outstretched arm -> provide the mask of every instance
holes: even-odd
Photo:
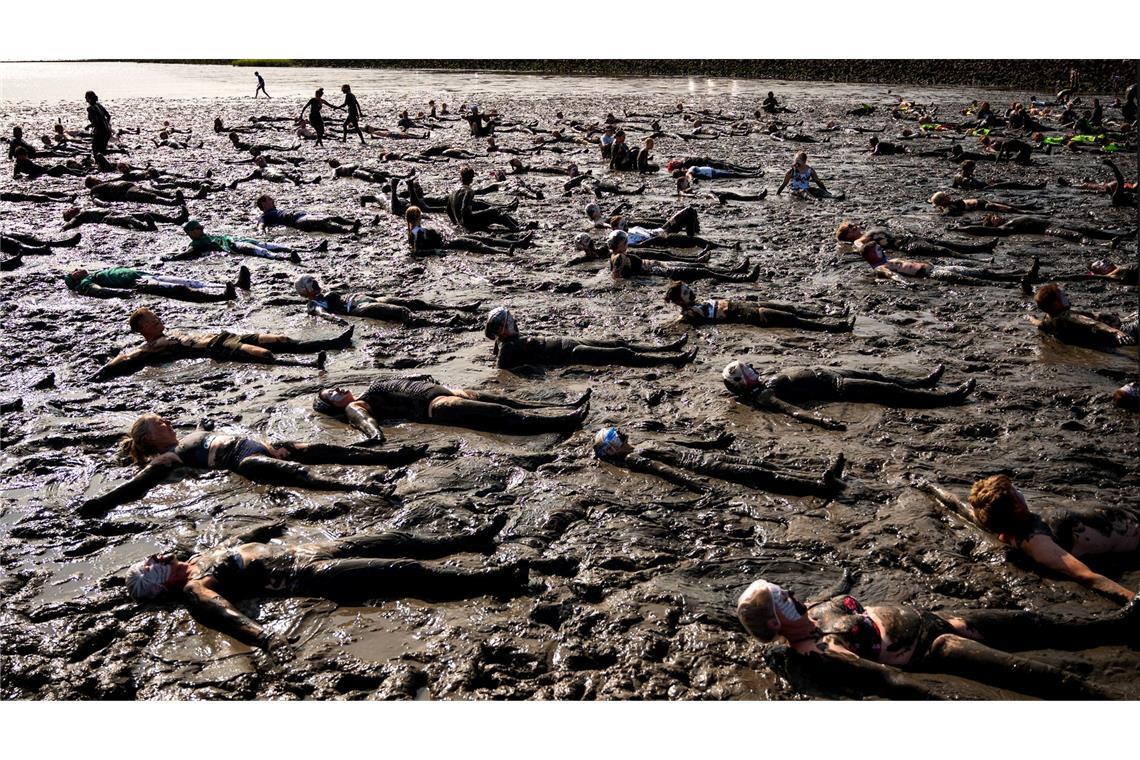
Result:
[[[792,176],[792,170],[788,170],[785,176],[783,181],[777,190],[776,195],[781,194],[782,190],[788,185],[791,180]]]
[[[372,414],[368,406],[361,402],[353,402],[345,408],[346,417],[351,424],[369,437],[369,441],[383,442],[385,438],[379,423]]]
[[[80,294],[85,296],[108,299],[113,298],[132,298],[136,293],[133,289],[113,288],[91,284]]]
[[[963,501],[952,493],[924,479],[915,480],[915,487],[931,496],[936,502],[971,523],[977,524],[972,510],[967,503]]]
[[[100,514],[124,503],[140,498],[156,485],[165,479],[170,472],[180,461],[172,455],[162,455],[145,467],[131,479],[100,496],[94,497],[83,502],[80,507],[80,513],[86,515]]]
[[[696,493],[705,493],[708,489],[703,485],[680,470],[660,462],[646,458],[635,453],[630,453],[624,459],[630,470],[656,476],[676,485],[680,486]]]
[[[1019,543],[1019,547],[1038,563],[1058,573],[1071,578],[1085,586],[1123,603],[1127,603],[1135,597],[1135,593],[1110,579],[1093,571],[1077,558],[1057,545],[1053,539],[1045,535],[1038,534],[1023,542]]]
[[[817,174],[813,168],[812,171],[812,179],[819,188],[827,192],[826,188],[823,183],[819,178]]]
[[[185,586],[184,590],[189,611],[195,620],[206,626],[231,636],[246,645],[269,649],[270,638],[262,627],[255,621],[241,613],[223,596],[207,586],[204,581],[192,581]]]
[[[313,301],[310,301],[306,308],[308,314],[342,326],[349,324],[347,321],[331,313]]]
[[[142,348],[121,353],[101,368],[92,376],[92,380],[99,381],[121,375],[130,374],[145,365],[145,358],[149,352]]]
[[[679,438],[663,439],[668,443],[689,448],[701,450],[715,450],[726,449],[734,442],[735,438],[734,434],[726,432],[712,438],[695,438],[685,439]]]
[[[798,650],[804,656],[797,659],[796,665],[815,679],[847,684],[863,692],[875,693],[887,697],[912,700],[919,699],[927,700],[941,698],[931,688],[895,668],[861,658],[841,646],[811,642],[812,649],[808,651]]]
[[[828,418],[814,415],[796,407],[770,394],[763,394],[753,398],[753,405],[759,408],[778,412],[792,417],[797,420],[831,430],[846,430],[845,423]]]

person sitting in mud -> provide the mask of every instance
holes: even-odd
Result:
[[[1006,237],[1016,235],[1037,235],[1057,237],[1074,242],[1080,242],[1084,240],[1107,240],[1124,239],[1136,236],[1136,230],[1108,230],[1070,223],[1057,223],[1048,218],[1028,216],[1003,217],[996,214],[991,214],[984,217],[980,225],[965,225],[949,228],[954,231],[969,235],[992,236]]]
[[[74,229],[86,224],[99,224],[119,227],[136,231],[157,231],[159,224],[184,224],[189,218],[187,207],[182,206],[178,215],[167,215],[154,212],[138,212],[130,213],[118,212],[108,209],[93,209],[83,210],[78,207],[72,207],[66,210],[62,216],[65,222],[63,230]]]
[[[229,470],[257,483],[329,491],[359,491],[388,496],[393,488],[374,480],[354,483],[318,476],[302,465],[323,464],[397,466],[417,461],[427,455],[427,446],[407,446],[386,450],[365,447],[283,441],[269,443],[256,438],[198,430],[180,439],[168,421],[156,414],[147,413],[134,422],[121,447],[121,454],[143,468],[135,476],[106,493],[84,501],[79,509],[82,515],[97,515],[128,502],[142,498],[149,490],[163,481],[177,468],[185,467],[209,470]]]
[[[449,194],[446,208],[448,217],[454,223],[466,230],[473,231],[488,231],[495,226],[501,226],[512,232],[520,230],[520,224],[504,211],[497,208],[477,209],[473,207],[474,193],[472,186],[475,176],[474,170],[469,166],[463,166],[460,171],[461,187]]]
[[[1068,295],[1058,284],[1047,284],[1037,289],[1034,295],[1035,304],[1047,315],[1042,319],[1026,316],[1042,332],[1052,336],[1063,343],[1111,352],[1120,346],[1133,346],[1138,342],[1136,315],[1126,322],[1107,315],[1095,315],[1073,310]]]
[[[430,303],[419,299],[388,297],[381,297],[362,290],[338,291],[323,291],[317,279],[311,275],[302,275],[295,281],[295,291],[307,301],[308,314],[342,325],[349,324],[339,316],[350,316],[387,321],[398,322],[408,327],[449,326],[463,323],[457,314],[447,321],[436,321],[417,316],[412,312],[433,311],[453,311],[471,313],[478,310],[480,303],[458,306]]]
[[[258,197],[255,204],[261,214],[259,225],[264,229],[276,226],[282,226],[306,232],[318,232],[332,234],[354,234],[359,232],[361,224],[360,220],[354,220],[339,216],[320,216],[312,215],[305,211],[297,211],[283,212],[277,209],[276,202],[272,196],[266,194]]]
[[[12,129],[12,137],[5,140],[8,144],[8,160],[14,160],[16,156],[16,151],[23,148],[25,152],[25,157],[30,158],[35,158],[38,152],[37,149],[23,138],[23,130],[21,126],[14,126]]]
[[[91,272],[79,267],[62,277],[68,289],[80,295],[101,298],[134,298],[138,293],[198,303],[218,302],[236,299],[236,288],[250,289],[250,271],[242,266],[236,282],[218,283],[148,273],[134,268],[114,267]]]
[[[693,361],[696,355],[696,349],[686,352],[678,352],[687,342],[687,335],[676,341],[661,346],[630,343],[622,340],[583,340],[566,337],[521,337],[516,320],[506,308],[498,307],[489,313],[485,327],[485,336],[495,342],[496,368],[513,369],[524,366],[608,366],[649,367],[669,365],[679,368]]]
[[[849,243],[855,252],[864,254],[870,249],[874,256],[885,255],[885,251],[897,251],[916,256],[956,257],[963,255],[990,253],[996,248],[998,241],[994,239],[985,243],[967,243],[949,240],[918,237],[907,234],[898,234],[883,228],[872,228],[866,231],[857,223],[844,221],[837,228],[835,238],[840,243]]]
[[[270,151],[287,152],[296,151],[300,149],[300,141],[292,146],[284,146],[269,144],[254,144],[246,142],[235,132],[230,132],[229,137],[234,149],[240,152],[250,152],[265,153]]]
[[[1026,212],[1036,210],[1036,204],[1024,205],[1016,205],[991,201],[979,198],[954,198],[948,193],[940,191],[933,194],[928,202],[945,216],[960,216],[967,213],[984,211],[1003,212]]]
[[[812,477],[796,471],[777,467],[758,457],[747,457],[718,453],[704,453],[708,450],[722,448],[731,442],[731,436],[723,436],[712,441],[674,439],[663,445],[650,442],[632,446],[626,433],[616,427],[606,427],[596,433],[592,444],[594,456],[606,462],[637,472],[656,476],[695,493],[704,493],[710,489],[696,478],[702,476],[780,494],[830,497],[843,487],[841,480],[845,459],[841,453],[820,477]]]
[[[352,178],[371,183],[385,183],[394,178],[399,179],[409,179],[415,176],[414,170],[405,175],[398,175],[382,169],[363,168],[356,164],[343,164],[335,159],[329,159],[328,164],[334,171],[334,178]]]
[[[448,250],[461,250],[476,253],[496,255],[512,255],[516,249],[529,247],[533,239],[533,231],[522,235],[496,236],[472,233],[446,240],[442,234],[431,228],[424,227],[422,223],[422,210],[417,206],[409,206],[404,213],[407,227],[407,242],[412,256],[420,256],[438,254]]]
[[[976,386],[976,381],[972,379],[947,392],[927,390],[937,385],[944,371],[944,366],[940,365],[926,377],[913,379],[887,375],[871,371],[825,367],[800,368],[774,372],[766,377],[761,377],[751,364],[738,360],[728,364],[721,374],[727,389],[740,401],[762,410],[782,413],[804,422],[828,429],[845,430],[845,423],[807,413],[793,404],[842,401],[877,404],[895,408],[934,408],[964,405]]]
[[[579,429],[589,412],[589,391],[575,401],[568,403],[530,402],[475,390],[445,387],[426,375],[375,380],[359,400],[344,387],[326,388],[320,391],[313,403],[314,410],[326,415],[343,418],[372,440],[382,435],[379,420],[404,420],[520,435],[570,432]]]
[[[1140,512],[1130,508],[1100,508],[1085,510],[1063,509],[1047,510],[1042,516],[1030,510],[1025,498],[1008,476],[999,474],[973,482],[968,505],[950,492],[924,480],[916,482],[917,487],[930,495],[939,503],[998,539],[1026,554],[1039,566],[1068,577],[1100,593],[1126,603],[1136,596],[1135,592],[1089,569],[1079,558],[1083,557],[1116,554],[1135,556],[1140,548]]]
[[[1026,142],[1013,138],[996,139],[986,135],[980,141],[986,150],[992,151],[995,155],[994,161],[1011,160],[1020,165],[1027,166],[1032,163],[1032,157],[1033,147]]]
[[[463,552],[494,551],[494,537],[506,521],[499,516],[482,528],[453,535],[425,535],[398,531],[352,536],[338,540],[304,544],[256,543],[217,547],[180,562],[173,554],[152,555],[128,569],[125,587],[137,602],[161,601],[173,597],[185,603],[194,620],[251,646],[276,653],[286,650],[289,644],[283,636],[271,632],[240,611],[230,600],[260,595],[320,597],[343,603],[360,603],[375,599],[405,596],[445,600],[504,594],[524,590],[528,581],[528,566],[522,562],[496,568],[468,570],[453,567],[425,565],[415,560],[436,559]]]
[[[173,194],[143,187],[134,182],[117,180],[104,181],[91,176],[87,176],[84,183],[93,198],[104,203],[125,202],[171,206],[185,206],[185,200],[180,189]]]
[[[986,182],[975,177],[976,165],[975,160],[969,159],[961,161],[958,174],[954,177],[952,185],[955,189],[970,190],[1039,190],[1046,188],[1046,183],[1037,184],[1012,181]]]
[[[129,319],[130,330],[141,335],[145,342],[137,348],[122,352],[101,368],[94,376],[94,381],[134,373],[145,366],[184,359],[210,358],[214,360],[292,366],[324,368],[326,350],[342,349],[351,345],[353,327],[335,338],[323,340],[297,340],[281,334],[253,333],[238,335],[226,332],[186,334],[182,333],[166,334],[163,321],[148,308],[141,307],[133,311]],[[279,357],[278,353],[318,353],[316,360],[310,363]]]
[[[709,279],[726,282],[756,282],[759,277],[760,265],[751,266],[750,259],[746,257],[739,266],[732,270],[718,269],[702,264],[684,264],[680,263],[664,265],[628,252],[628,236],[624,230],[613,230],[607,238],[607,246],[610,251],[610,274],[615,279],[625,279],[641,276],[665,277],[690,283],[698,280]]]
[[[795,111],[780,105],[776,97],[772,91],[769,91],[761,105],[761,109],[765,112],[773,114],[778,113],[795,113]]]
[[[924,682],[909,677],[899,669],[921,672],[955,674],[1005,689],[1040,697],[1068,699],[1103,699],[1111,696],[1089,682],[1062,669],[1008,652],[1049,648],[1075,650],[1134,641],[1140,629],[1140,604],[1132,603],[1125,610],[1091,619],[1065,619],[1019,610],[977,610],[930,612],[909,605],[889,604],[864,607],[850,594],[851,580],[847,573],[835,587],[804,604],[780,586],[762,579],[751,584],[737,600],[737,615],[744,629],[762,643],[785,640],[799,665],[812,666],[823,679],[838,681],[863,692],[907,699],[938,697]]]
[[[869,154],[873,156],[884,156],[904,154],[908,152],[906,146],[897,145],[892,143],[881,141],[876,136],[872,136],[869,140],[870,149]]]
[[[63,164],[41,165],[30,159],[28,153],[24,147],[17,147],[14,153],[15,157],[13,167],[13,179],[19,179],[22,175],[34,180],[44,176],[58,178],[65,176],[84,176],[88,175],[88,169],[77,162],[69,161]]]
[[[1110,168],[1115,178],[1114,182],[1110,183],[1112,205],[1116,207],[1137,207],[1137,185],[1135,181],[1130,183],[1126,182],[1118,167],[1110,159],[1105,159],[1101,162]]]
[[[693,325],[724,324],[744,324],[768,328],[789,328],[836,333],[851,332],[856,318],[834,322],[823,321],[828,315],[819,312],[801,309],[789,304],[772,302],[753,302],[737,300],[711,299],[698,304],[696,292],[686,283],[674,280],[666,291],[664,300],[681,308],[680,322]]]
[[[587,232],[583,232],[576,236],[574,246],[575,250],[583,254],[564,263],[567,266],[604,259],[607,263],[611,254],[608,248],[596,244]],[[662,250],[639,247],[637,256],[643,260],[680,262],[701,264],[709,261],[711,254],[708,250],[692,255],[685,255]]]
[[[230,190],[235,189],[242,183],[258,180],[276,183],[291,183],[297,186],[305,184],[318,184],[322,181],[319,175],[314,177],[310,180],[305,180],[299,173],[269,168],[265,157],[259,156],[254,159],[255,168],[248,176],[236,178],[228,186]]]
[[[828,198],[841,201],[845,196],[844,194],[834,195],[827,190],[815,171],[808,163],[807,153],[800,151],[794,158],[793,164],[786,174],[775,194],[779,195],[790,183],[792,193],[798,197],[810,196],[817,199]],[[811,187],[811,183],[815,183],[816,187]]]
[[[216,252],[300,263],[301,259],[298,251],[287,245],[260,241],[248,238],[206,234],[200,221],[190,220],[183,225],[183,229],[190,239],[190,243],[184,251],[165,257],[166,261],[193,259]],[[325,240],[306,250],[310,252],[323,252],[328,250],[328,242]]]

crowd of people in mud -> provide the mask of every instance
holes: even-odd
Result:
[[[189,214],[193,202],[251,182],[281,185],[282,204],[267,190],[256,199],[259,226],[359,239],[367,217],[310,214],[287,201],[288,187],[339,179],[362,182],[361,204],[404,219],[407,256],[512,256],[534,245],[539,228],[519,201],[544,197],[526,178],[537,173],[561,178],[564,202],[583,209],[583,230],[564,235],[576,253],[567,266],[597,263],[677,307],[679,323],[850,334],[858,317],[847,307],[759,300],[750,292],[762,271],[747,257],[721,264],[744,245],[708,230],[693,199],[748,205],[768,199],[762,169],[715,156],[719,138],[747,136],[811,145],[831,132],[869,133],[867,162],[907,153],[925,157],[946,186],[928,199],[935,212],[959,218],[940,237],[911,236],[845,219],[834,232],[838,249],[894,288],[990,287],[1019,289],[1041,312],[1030,321],[1051,340],[1113,353],[1137,345],[1135,226],[1101,230],[1081,221],[1078,207],[1054,216],[1033,199],[1042,186],[1003,179],[1004,165],[1044,163],[1060,151],[1082,152],[1105,179],[1055,180],[1090,193],[1089,202],[1136,208],[1136,186],[1114,159],[1135,154],[1136,85],[1111,104],[1069,91],[1002,109],[977,101],[952,115],[900,98],[892,105],[858,104],[813,131],[785,121],[796,105],[769,94],[752,114],[693,110],[556,117],[554,124],[519,121],[472,103],[379,115],[389,127],[364,126],[362,104],[346,83],[343,103],[328,102],[319,88],[296,115],[254,115],[237,127],[217,119],[206,137],[175,125],[121,129],[93,91],[86,93],[88,126],[72,131],[59,122],[38,141],[15,125],[7,146],[15,180],[1,196],[5,203],[58,204],[65,237],[2,232],[3,270],[80,243],[83,225],[111,225],[141,235],[186,236],[183,249],[166,263],[220,254],[280,260],[296,267],[295,294],[310,314],[338,325],[339,335],[319,341],[272,333],[168,332],[155,304],[134,309],[126,326],[143,341],[100,367],[91,378],[102,383],[153,366],[194,358],[325,370],[326,352],[352,350],[355,319],[382,320],[413,328],[446,325],[483,329],[500,369],[579,366],[693,369],[687,335],[668,343],[531,333],[524,316],[500,307],[387,296],[369,291],[367,270],[346,274],[354,288],[326,289],[304,266],[306,255],[328,250],[327,236],[303,246],[209,230]],[[948,511],[1021,553],[1045,574],[1064,576],[1120,604],[1116,612],[1076,619],[1018,610],[929,611],[906,605],[863,603],[850,595],[853,577],[805,602],[775,583],[759,578],[740,593],[736,610],[744,630],[763,643],[778,641],[869,693],[921,698],[931,692],[905,671],[952,673],[1031,695],[1081,698],[1106,696],[1099,686],[1067,670],[1016,654],[1028,649],[1074,649],[1140,642],[1140,605],[1133,590],[1089,568],[1089,557],[1140,555],[1140,511],[1129,505],[1038,514],[1007,474],[980,477],[965,496],[918,477],[912,484]],[[141,407],[121,450],[139,469],[131,479],[78,505],[93,520],[192,470],[225,470],[257,483],[302,489],[393,494],[383,470],[439,454],[424,446],[387,446],[382,425],[400,420],[515,434],[572,433],[588,425],[591,395],[542,402],[441,385],[427,374],[385,375],[355,392],[330,377],[311,402],[315,411],[356,427],[362,437],[350,447],[318,441],[271,441],[204,428],[180,435],[163,416]],[[402,595],[450,598],[527,592],[530,572],[526,561],[467,571],[423,562],[470,550],[493,550],[506,517],[454,536],[391,531],[320,543],[247,543],[180,558],[171,553],[149,556],[128,569],[125,589],[139,602],[181,599],[200,622],[257,647],[281,652],[291,645],[234,606],[239,597],[278,594],[361,600]],[[619,423],[596,431],[591,455],[613,467],[650,475],[693,493],[742,487],[795,496],[831,497],[844,488],[844,456],[814,468],[777,466],[758,453],[735,450],[733,435],[638,440]],[[940,390],[941,364],[920,378],[837,366],[757,368],[742,355],[706,381],[723,384],[738,404],[832,431],[846,425],[808,408],[838,401],[918,409],[968,404],[977,385],[974,379]],[[249,268],[240,265],[231,277],[208,281],[123,267],[61,272],[62,286],[78,297],[226,302],[254,288]],[[132,135],[170,151],[194,151],[208,141],[229,142],[246,175],[222,182],[223,165],[190,176],[131,162]],[[1024,269],[998,270],[971,262],[1019,236],[1052,236],[1088,247],[1087,263],[1046,270],[1036,256]],[[804,150],[793,150],[775,193],[805,204],[843,199],[842,177],[820,177]],[[340,138],[360,140],[360,164],[327,161],[332,173],[323,175],[314,157],[327,136],[326,109],[344,112]],[[1090,279],[1121,289],[1118,314],[1083,312],[1060,283]],[[668,216],[638,210],[637,197],[666,176],[677,206]],[[452,191],[432,197],[419,183],[424,170],[441,166],[452,176]],[[503,159],[490,184],[481,186],[467,160],[498,155]],[[1140,388],[1132,381],[1116,390],[1112,402],[1126,413],[1140,407]],[[886,109],[899,127],[890,142],[863,122]],[[333,478],[311,469],[325,463],[369,468],[360,478]],[[702,298],[698,281],[733,284],[731,298]],[[690,151],[658,159],[656,144],[666,140]],[[376,152],[369,141],[398,141],[407,150]],[[491,199],[510,182],[516,199],[506,204]],[[744,180],[747,191],[718,188],[725,179]],[[995,200],[994,191],[1015,191],[1017,200]],[[270,97],[259,73],[256,97]]]

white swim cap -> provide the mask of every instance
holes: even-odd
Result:
[[[746,392],[759,381],[759,376],[751,366],[742,361],[732,361],[722,371],[722,378],[726,387],[734,393]]]
[[[582,232],[576,236],[575,243],[575,249],[584,251],[588,250],[592,243],[592,239],[588,233]]]
[[[298,277],[295,282],[295,290],[301,297],[309,298],[314,294],[320,292],[320,287],[318,282],[314,276],[305,274]]]
[[[628,234],[623,230],[612,230],[606,238],[607,247],[612,251],[619,245],[628,243]]]
[[[799,620],[802,616],[790,594],[779,585],[763,580],[756,580],[739,597],[737,603],[737,617],[748,632],[762,641],[771,641],[779,629],[770,627],[771,612],[775,612],[778,620],[792,622]]]
[[[600,458],[616,454],[626,442],[626,436],[616,427],[607,427],[598,431],[593,440],[593,447],[595,455]]]
[[[126,587],[132,598],[140,602],[148,601],[158,596],[164,591],[171,572],[170,564],[155,561],[149,557],[129,567],[126,579]]]
[[[505,325],[514,320],[509,310],[504,307],[497,307],[490,312],[487,318],[485,326],[485,336],[492,339],[496,339]]]

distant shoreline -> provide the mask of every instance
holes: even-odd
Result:
[[[592,59],[544,60],[494,59],[178,59],[131,59],[124,62],[230,65],[261,67],[314,67],[454,70],[569,75],[699,76],[804,81],[851,82],[909,85],[932,85],[1038,89],[1043,94],[1054,93],[1067,86],[1069,71],[1075,67],[1081,74],[1082,90],[1109,93],[1119,92],[1138,79],[1136,60],[1010,59],[887,60],[827,59],[784,60],[606,60]],[[97,59],[102,63],[123,59]]]

